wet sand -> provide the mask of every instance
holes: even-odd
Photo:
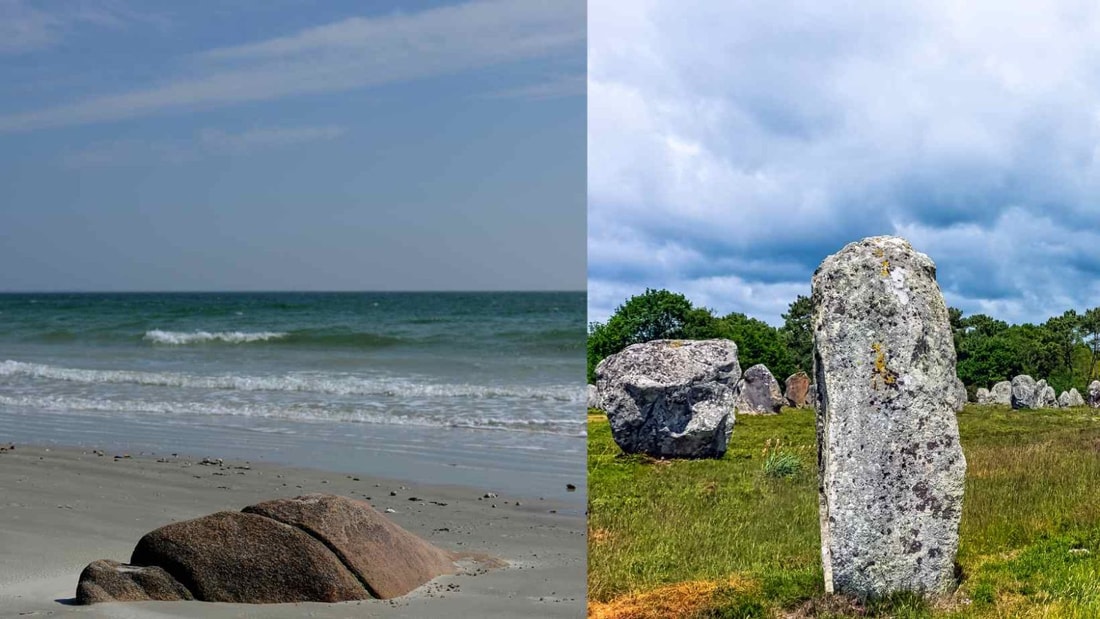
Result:
[[[203,459],[163,453],[125,454],[84,449],[16,445],[16,450],[0,452],[0,616],[169,617],[532,617],[583,617],[585,612],[586,525],[575,500],[514,496],[490,487],[434,486],[371,477],[229,460],[203,464]],[[389,517],[406,529],[447,550],[487,553],[509,563],[506,568],[440,577],[402,598],[337,604],[246,605],[194,602],[151,602],[72,606],[78,574],[88,562],[103,558],[126,561],[140,536],[158,526],[223,510],[235,510],[263,500],[318,492],[338,494],[367,500],[379,510],[395,509]]]

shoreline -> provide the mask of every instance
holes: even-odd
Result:
[[[18,444],[0,456],[0,616],[75,615],[94,617],[242,617],[355,616],[387,617],[522,616],[577,617],[585,613],[586,528],[584,515],[573,497],[533,498],[488,487],[417,483],[386,477],[296,467],[215,456],[192,457],[167,453],[124,453],[84,447]],[[96,558],[126,561],[140,536],[162,525],[223,510],[236,510],[258,501],[313,493],[339,494],[365,500],[387,514],[396,524],[449,551],[484,553],[507,562],[507,566],[482,573],[442,576],[401,598],[334,604],[249,605],[196,602],[149,602],[70,606],[81,569]]]

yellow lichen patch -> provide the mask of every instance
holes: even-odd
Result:
[[[886,355],[881,343],[872,343],[872,349],[875,355],[874,365],[872,379],[872,387],[878,391],[880,383],[885,386],[896,384],[896,374],[886,367]]]
[[[759,581],[734,575],[727,582],[713,581],[694,581],[679,583],[647,591],[637,592],[618,597],[608,602],[590,601],[588,605],[588,619],[674,619],[695,616],[712,604],[716,593],[722,588],[750,593],[759,591]]]
[[[888,259],[883,259],[881,265],[880,275],[885,278],[890,276],[890,263]]]
[[[671,342],[670,343],[670,347],[677,348],[683,346],[684,342],[681,340],[675,340]]]

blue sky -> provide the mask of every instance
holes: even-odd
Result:
[[[583,1],[490,0],[456,3],[407,1],[325,2],[26,1],[0,0],[0,265],[0,290],[312,290],[581,289],[585,284],[585,7]]]
[[[809,294],[811,273],[826,256],[865,236],[897,233],[934,259],[947,301],[969,314],[983,312],[1011,322],[1040,321],[1071,308],[1100,306],[1100,7],[1088,2],[1015,3],[934,1],[887,3],[599,1],[589,8],[589,319],[602,321],[625,299],[650,287],[671,289],[721,313],[740,311],[775,324],[797,294]]]

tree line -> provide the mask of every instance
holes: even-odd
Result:
[[[589,323],[587,343],[588,382],[593,382],[595,366],[604,358],[632,344],[657,339],[700,339],[725,338],[737,342],[739,359],[743,369],[762,362],[781,381],[799,370],[810,373],[812,369],[811,301],[809,297],[798,295],[782,316],[784,325],[777,327],[736,312],[718,317],[712,309],[694,306],[684,295],[664,290],[647,289],[644,293],[630,298],[605,322]],[[948,308],[957,356],[957,372],[972,396],[975,390],[1023,374],[1045,379],[1058,392],[1075,387],[1084,394],[1088,383],[1100,376],[1100,311],[1100,306],[1080,313],[1069,310],[1038,325],[1028,324],[1012,325],[983,314],[965,316],[958,308]]]

